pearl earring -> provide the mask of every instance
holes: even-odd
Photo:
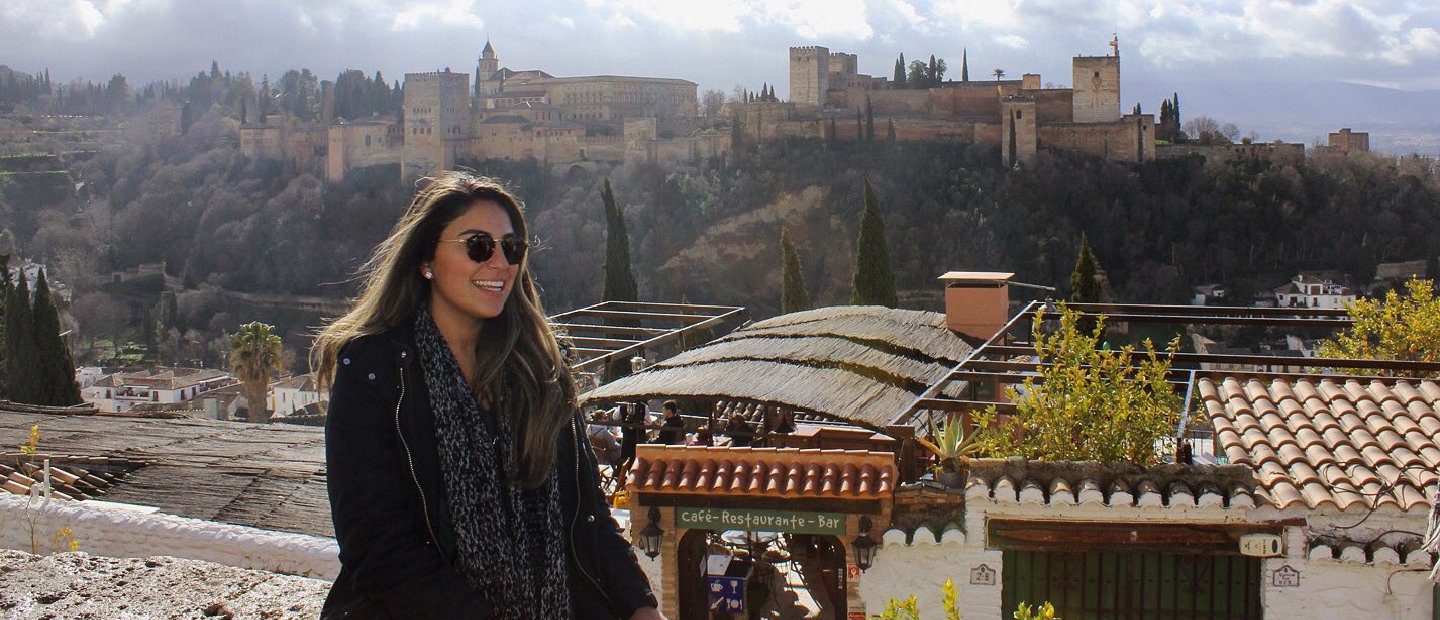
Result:
[[[429,270],[426,270],[423,275],[424,278],[428,280],[433,278],[433,271]]]

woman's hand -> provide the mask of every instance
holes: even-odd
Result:
[[[665,618],[655,607],[644,607],[635,611],[629,620],[665,620]]]

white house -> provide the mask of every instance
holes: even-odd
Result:
[[[1427,573],[1435,558],[1421,546],[1439,475],[1440,387],[1435,381],[1382,379],[1365,382],[1309,377],[1266,381],[1251,379],[1200,380],[1196,389],[1214,429],[1216,446],[1232,465],[1203,467],[1160,466],[1146,469],[1084,463],[974,460],[965,493],[909,486],[896,490],[892,524],[871,567],[856,579],[866,612],[881,610],[886,600],[916,595],[924,618],[941,616],[941,586],[948,577],[956,583],[962,618],[1006,618],[1019,601],[1095,610],[1098,617],[1169,617],[1183,609],[1207,609],[1195,617],[1338,618],[1432,618],[1433,594]]]
[[[1274,290],[1277,307],[1287,307],[1329,309],[1345,309],[1347,305],[1356,299],[1352,290],[1327,279],[1322,279],[1309,275],[1301,274],[1294,277],[1291,282]]]
[[[313,375],[308,374],[298,375],[279,380],[271,384],[271,389],[268,405],[275,416],[291,416],[306,406],[320,401],[321,397]]]
[[[176,403],[194,398],[197,394],[235,383],[230,374],[220,370],[159,367],[136,372],[122,372],[102,377],[89,386],[82,389],[82,397],[95,405],[100,411],[120,413],[129,411],[136,405],[142,403]]]

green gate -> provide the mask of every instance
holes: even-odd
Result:
[[[1063,620],[1108,620],[1113,619],[1156,620],[1235,620],[1263,618],[1260,601],[1260,559],[1241,556],[1093,552],[1079,553],[1017,551],[1006,550],[1003,557],[1003,616],[1008,618],[1021,601],[1034,605],[1049,600]]]

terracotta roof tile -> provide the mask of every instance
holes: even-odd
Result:
[[[1404,404],[1408,405],[1416,401],[1422,401],[1426,399],[1412,384],[1407,381],[1397,381],[1393,389],[1396,395]]]
[[[1277,379],[1266,383],[1251,379],[1243,384],[1232,377],[1217,382],[1203,378],[1197,387],[1215,430],[1216,448],[1232,462],[1253,468],[1260,487],[1253,492],[1254,498],[1282,508],[1300,502],[1311,509],[1331,503],[1341,509],[1368,509],[1373,504],[1392,505],[1406,511],[1429,508],[1440,476],[1440,416],[1436,410],[1440,397],[1440,384],[1433,380],[1347,380],[1340,384],[1331,379]]]
[[[718,495],[760,495],[772,497],[836,497],[862,499],[877,499],[892,492],[897,476],[893,458],[889,454],[850,450],[807,450],[762,448],[702,447],[643,445],[638,447],[636,464],[632,467],[627,487],[633,492],[653,492]]]
[[[1420,383],[1418,388],[1422,395],[1432,404],[1440,400],[1440,384],[1430,381],[1425,381]]]

